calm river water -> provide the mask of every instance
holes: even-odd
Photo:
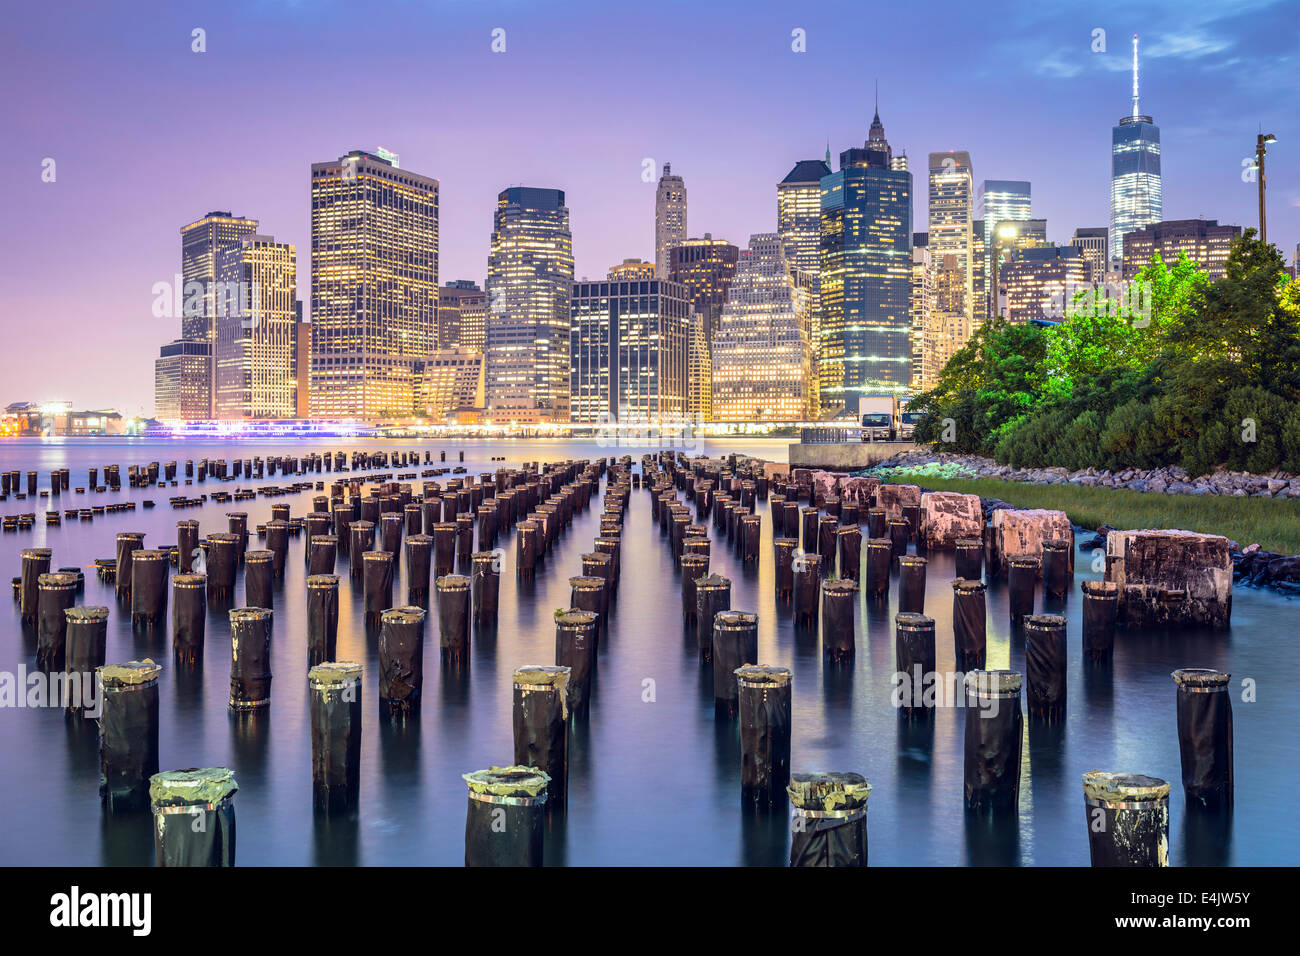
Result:
[[[746,569],[727,547],[715,542],[712,568],[733,578],[732,607],[759,614],[759,661],[793,670],[793,770],[858,771],[873,785],[868,816],[871,865],[1088,865],[1081,774],[1094,769],[1143,772],[1172,782],[1171,862],[1175,865],[1294,865],[1300,861],[1299,655],[1297,604],[1273,593],[1239,588],[1226,632],[1120,632],[1112,668],[1097,672],[1081,662],[1078,582],[1094,575],[1082,552],[1070,601],[1069,715],[1061,728],[1027,727],[1019,815],[994,829],[967,817],[963,809],[961,712],[944,707],[928,730],[908,729],[889,702],[894,664],[892,609],[860,601],[857,659],[842,668],[824,662],[817,636],[795,633],[788,606],[774,600],[768,509],[764,502],[762,567]],[[307,706],[303,538],[291,539],[287,573],[275,596],[272,705],[257,721],[229,713],[229,628],[224,611],[209,610],[204,668],[189,674],[172,666],[169,629],[155,636],[133,634],[128,613],[93,573],[93,558],[112,556],[117,531],[144,531],[146,548],[175,543],[177,519],[198,518],[202,534],[226,530],[226,511],[248,511],[250,528],[269,519],[271,502],[289,502],[295,517],[310,510],[313,493],[171,511],[167,497],[307,479],[277,476],[268,480],[63,496],[54,508],[153,498],[158,507],[2,535],[0,575],[17,576],[21,547],[52,547],[52,568],[79,564],[87,571],[83,603],[110,606],[108,662],[151,656],[164,665],[160,686],[162,769],[227,765],[236,771],[239,865],[463,864],[466,788],[460,774],[512,761],[511,674],[518,665],[554,662],[553,609],[568,605],[569,582],[598,532],[599,496],[559,540],[533,583],[517,584],[509,541],[496,640],[474,640],[468,674],[448,678],[438,670],[436,617],[427,625],[425,702],[418,726],[396,730],[378,718],[376,644],[365,636],[359,588],[352,587],[341,556],[339,658],[365,662],[361,811],[354,820],[320,818],[312,812]],[[754,818],[740,811],[738,730],[714,716],[711,676],[682,632],[679,576],[651,515],[648,492],[634,490],[624,528],[622,579],[600,649],[590,715],[573,728],[567,816],[552,821],[545,840],[548,864],[784,865],[789,850],[786,817]],[[95,724],[52,709],[2,708],[0,714],[1,864],[151,865],[150,815],[109,815],[100,810]],[[86,484],[87,468],[159,461],[350,450],[446,450],[449,467],[463,449],[470,474],[539,461],[643,454],[653,448],[556,441],[191,443],[118,440],[19,440],[0,443],[0,469],[39,470],[43,489],[52,468],[69,467],[72,487]],[[1189,815],[1182,803],[1172,670],[1187,666],[1220,668],[1234,674],[1236,809],[1230,823]],[[926,612],[936,619],[939,669],[952,669],[950,555],[930,555]],[[989,591],[989,667],[1024,668],[1024,644],[1010,636],[1004,583]],[[22,633],[16,602],[0,612],[0,672],[34,667],[35,638]],[[744,453],[784,462],[786,441],[706,441],[689,453]],[[9,498],[0,514],[45,510],[46,502]],[[1240,680],[1256,682],[1256,702],[1241,701]],[[654,702],[642,699],[645,679],[654,680]]]

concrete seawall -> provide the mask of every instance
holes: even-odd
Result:
[[[789,463],[791,467],[818,468],[832,471],[849,472],[873,466],[898,455],[919,450],[920,446],[912,442],[857,442],[853,443],[792,443],[789,447]]]

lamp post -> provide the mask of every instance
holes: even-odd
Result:
[[[1261,241],[1267,244],[1265,200],[1265,163],[1266,147],[1278,141],[1273,134],[1257,134],[1256,155],[1260,237]]]

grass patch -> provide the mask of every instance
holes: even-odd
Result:
[[[1300,499],[1176,495],[1064,484],[1042,485],[994,479],[941,478],[923,473],[910,474],[902,471],[891,474],[890,481],[921,485],[932,490],[959,492],[1000,499],[1022,508],[1044,508],[1064,511],[1073,523],[1089,529],[1105,524],[1120,529],[1179,529],[1225,536],[1243,546],[1258,542],[1264,550],[1300,555]]]

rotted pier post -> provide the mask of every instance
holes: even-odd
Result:
[[[269,707],[271,682],[270,649],[272,633],[273,612],[268,608],[246,607],[229,611],[232,654],[229,708],[238,711],[252,711]]]
[[[1182,779],[1186,800],[1209,810],[1221,810],[1232,806],[1234,797],[1233,739],[1233,718],[1228,673],[1211,669],[1185,668],[1174,671],[1171,676],[1177,687],[1176,719],[1178,731]]]
[[[177,565],[178,573],[183,574],[191,573],[193,569],[193,563],[199,544],[199,534],[200,526],[198,521],[193,519],[186,519],[177,522]]]
[[[953,592],[953,612],[954,658],[957,671],[964,672],[984,669],[987,649],[987,614],[986,587],[982,581],[959,578],[952,582]]]
[[[20,586],[20,613],[23,623],[34,626],[38,624],[40,588],[40,578],[49,572],[52,558],[52,550],[47,548],[25,548],[20,551],[21,568]]]
[[[982,581],[983,568],[984,544],[982,540],[977,538],[963,538],[955,540],[955,570],[956,578],[972,581]]]
[[[307,594],[307,643],[309,667],[334,660],[336,652],[339,611],[339,579],[337,575],[311,575],[306,580]]]
[[[375,528],[373,523],[365,520],[352,521],[349,527],[349,532],[351,539],[349,548],[350,552],[350,576],[352,580],[363,580],[365,565],[365,555],[374,552],[375,536]]]
[[[565,666],[530,665],[515,669],[513,676],[513,727],[515,764],[544,771],[549,777],[549,798],[553,803],[562,805],[566,799],[568,766],[568,685],[571,669]]]
[[[479,624],[495,625],[498,615],[500,583],[500,564],[502,553],[494,550],[474,552],[471,561],[471,588],[474,620]]]
[[[468,662],[470,639],[470,621],[471,577],[450,573],[436,580],[440,636],[441,658],[444,664],[461,666]]]
[[[200,663],[203,657],[206,622],[206,600],[207,580],[205,574],[182,574],[175,575],[172,581],[172,613],[173,653],[177,662],[189,665]]]
[[[77,578],[75,574],[66,572],[53,572],[40,575],[38,582],[37,643],[36,661],[39,668],[46,672],[63,670],[66,662],[66,642],[67,622],[66,611],[75,605],[77,590]]]
[[[1040,559],[1036,556],[1018,556],[1008,559],[1008,602],[1011,625],[1016,628],[1022,627],[1026,618],[1034,613],[1035,595],[1040,567]]]
[[[1068,649],[1066,635],[1066,617],[1055,614],[1029,615],[1025,620],[1026,698],[1030,718],[1057,724],[1065,719],[1067,702],[1067,669]]]
[[[737,715],[739,691],[735,673],[739,667],[757,662],[757,638],[758,616],[749,612],[728,610],[717,613],[714,618],[712,644],[713,678],[715,712],[730,717]]]
[[[1108,581],[1084,581],[1081,586],[1083,595],[1082,618],[1082,640],[1085,654],[1090,661],[1098,663],[1110,660],[1113,653],[1116,625],[1118,614],[1118,584]]]
[[[69,695],[63,702],[66,713],[94,717],[96,708],[96,671],[105,664],[106,656],[107,623],[110,609],[102,606],[73,606],[64,611],[66,627],[64,665],[65,685]]]
[[[393,606],[392,596],[393,574],[392,554],[385,551],[367,551],[362,554],[363,582],[363,592],[366,620],[371,623],[378,622],[384,611]]]
[[[470,867],[541,867],[543,863],[544,837],[544,813],[548,795],[549,776],[543,771],[532,767],[514,766],[492,768],[463,775],[469,790],[465,837],[465,866]]]
[[[771,808],[784,802],[790,774],[791,734],[791,671],[785,668],[746,664],[734,671],[737,687],[741,745],[741,779],[742,799],[757,810]]]
[[[233,771],[226,768],[203,768],[155,773],[148,782],[148,795],[154,821],[155,864],[160,867],[231,867],[235,865],[236,830],[233,797],[238,788]]]
[[[790,867],[863,867],[868,866],[867,801],[872,788],[865,778],[855,773],[795,773],[786,789],[793,809],[790,857]]]
[[[823,582],[821,595],[822,641],[824,652],[834,663],[851,659],[855,653],[855,611],[858,589],[856,582],[847,578]]]
[[[793,617],[796,624],[814,628],[818,622],[819,603],[821,556],[815,553],[806,553],[795,557],[792,563],[793,569],[793,598],[792,605]]]
[[[891,565],[893,554],[893,545],[891,539],[880,537],[872,537],[866,543],[865,576],[865,592],[868,596],[877,597],[886,595],[889,587]]]
[[[143,548],[144,533],[130,532],[119,532],[116,537],[116,593],[120,595],[129,594],[133,584],[131,565],[133,552]]]
[[[308,575],[334,574],[336,563],[338,539],[331,535],[312,535],[309,540]]]
[[[932,618],[917,612],[900,612],[895,615],[896,680],[904,683],[895,690],[898,695],[895,699],[901,714],[911,717],[921,715],[932,716],[934,712],[937,675],[936,655],[935,623]]]
[[[384,611],[380,622],[378,687],[381,707],[390,717],[403,718],[418,712],[422,697],[424,628],[426,613],[421,607],[407,606]]]
[[[713,622],[716,614],[731,609],[731,580],[723,576],[715,573],[696,581],[696,627],[698,652],[703,661],[711,660],[713,640]]]
[[[1003,670],[981,670],[965,673],[964,787],[966,804],[970,810],[1014,811],[1018,803],[1024,723],[1021,702],[1022,674]]]
[[[556,665],[570,668],[568,687],[568,708],[578,714],[586,712],[590,701],[592,675],[595,667],[598,615],[593,612],[574,609],[569,609],[555,614]]]
[[[1063,598],[1068,595],[1072,581],[1072,570],[1070,566],[1071,550],[1071,542],[1066,539],[1049,539],[1042,542],[1041,569],[1045,596]]]
[[[899,601],[898,608],[900,612],[924,614],[927,567],[928,562],[925,557],[914,555],[904,555],[899,558]]]
[[[101,766],[99,793],[109,812],[140,810],[149,805],[150,778],[159,769],[159,717],[158,680],[161,667],[148,658],[98,668],[96,682],[100,696],[99,739]]]
[[[359,802],[360,759],[362,735],[362,664],[330,661],[309,668],[308,677],[312,754],[313,808],[328,813],[356,810]]]
[[[274,554],[268,550],[250,550],[245,553],[245,605],[249,607],[273,608]]]
[[[1169,798],[1170,785],[1161,779],[1139,774],[1092,771],[1083,775],[1083,784],[1091,866],[1096,867],[1168,867]]]
[[[206,569],[207,582],[210,598],[219,599],[228,599],[233,595],[236,573],[237,558],[236,549],[237,541],[236,536],[228,533],[212,533],[207,536],[208,546],[207,550]]]

